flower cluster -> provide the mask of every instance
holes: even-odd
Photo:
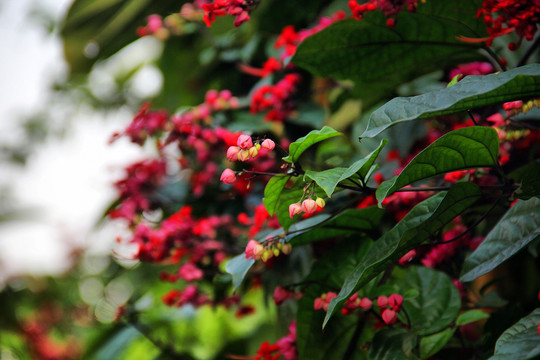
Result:
[[[298,300],[298,299],[302,298],[303,294],[301,292],[297,292],[290,290],[287,288],[281,286],[277,286],[275,289],[272,297],[274,301],[274,303],[278,306],[282,305],[285,301],[292,299]]]
[[[205,11],[203,20],[209,28],[215,20],[216,16],[230,15],[235,17],[234,25],[239,26],[250,19],[250,13],[258,4],[261,0],[215,0],[213,3],[203,4],[201,8]]]
[[[265,263],[274,257],[277,257],[281,254],[289,255],[292,250],[292,245],[289,243],[278,242],[268,241],[263,244],[255,240],[250,240],[247,245],[245,251],[245,257],[248,259],[261,260]]]
[[[251,97],[250,106],[250,112],[254,114],[262,112],[271,109],[265,116],[265,120],[270,121],[282,122],[296,109],[292,103],[291,98],[297,90],[297,87],[300,82],[300,76],[297,74],[286,74],[284,78],[274,85],[264,85],[256,89]]]
[[[507,47],[511,50],[516,50],[524,37],[528,41],[532,40],[537,31],[537,27],[540,20],[540,4],[538,1],[518,0],[484,0],[482,7],[477,13],[477,17],[482,17],[486,25],[489,36],[486,40],[488,46],[491,46],[493,39],[510,32],[515,31],[520,38],[519,43],[509,43]]]
[[[418,4],[418,0],[371,0],[363,4],[358,4],[357,0],[350,0],[348,4],[355,19],[361,20],[365,14],[365,13],[374,11],[378,9],[387,17],[387,26],[392,27],[395,25],[395,16],[404,8],[411,12],[415,11]]]
[[[135,115],[133,120],[126,128],[123,133],[115,133],[111,139],[111,143],[123,135],[128,136],[132,142],[141,145],[143,145],[147,138],[154,136],[160,132],[166,130],[168,122],[168,113],[164,110],[150,111],[151,104],[148,102],[142,104],[139,110]]]
[[[301,202],[291,204],[289,207],[289,215],[291,219],[295,216],[294,215],[300,214],[303,212],[310,215],[321,209],[325,207],[325,202],[323,198],[317,197],[316,200],[310,198],[306,199]]]
[[[485,75],[493,73],[495,70],[491,64],[487,62],[470,62],[472,63],[461,64],[456,67],[449,72],[449,80],[451,80],[457,75],[461,75],[465,76],[472,75]]]
[[[129,166],[126,170],[126,177],[114,183],[118,191],[120,204],[115,208],[111,209],[107,215],[111,218],[122,218],[127,220],[132,223],[136,222],[136,217],[144,211],[155,209],[158,203],[153,198],[154,192],[165,182],[166,168],[166,164],[163,160],[154,159],[138,162]]]
[[[289,333],[285,336],[277,341],[276,344],[271,344],[266,341],[262,343],[260,348],[257,351],[257,355],[253,358],[256,360],[278,360],[282,355],[284,360],[294,360],[298,359],[298,356],[296,344],[296,323],[294,320],[289,326]]]

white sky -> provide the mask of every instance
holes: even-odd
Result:
[[[7,278],[21,273],[59,273],[69,265],[69,254],[74,245],[91,248],[95,251],[106,252],[110,250],[118,230],[107,228],[94,232],[93,227],[102,212],[115,196],[110,184],[121,176],[123,166],[142,157],[140,150],[126,141],[120,141],[111,146],[106,143],[112,132],[122,129],[130,120],[133,114],[132,110],[124,109],[105,115],[79,104],[51,104],[50,87],[55,80],[64,77],[67,67],[62,58],[61,43],[57,36],[48,34],[36,20],[28,16],[29,10],[38,7],[57,19],[66,11],[71,0],[0,0],[0,144],[17,143],[23,135],[16,127],[23,117],[46,107],[52,108],[53,120],[66,127],[68,135],[64,140],[52,139],[46,141],[30,158],[24,169],[0,163],[0,185],[9,184],[18,207],[29,210],[24,219],[11,222],[0,223],[0,287]],[[155,83],[160,81],[154,76],[150,81]]]

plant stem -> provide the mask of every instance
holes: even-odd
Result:
[[[536,38],[529,48],[517,63],[516,67],[519,67],[525,65],[525,64],[530,56],[531,56],[540,45],[540,36],[537,36]]]

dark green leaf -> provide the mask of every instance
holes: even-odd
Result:
[[[461,304],[461,300],[459,292],[449,276],[439,271],[426,267],[411,267],[404,278],[398,283],[402,290],[414,288],[419,290],[419,296],[414,298],[405,299],[403,305],[408,314],[411,321],[411,330],[423,336],[433,334],[441,331],[450,325],[458,316]]]
[[[246,258],[245,254],[243,253],[227,261],[225,266],[225,270],[232,276],[233,286],[234,292],[240,286],[245,276],[251,267],[255,262],[255,260]]]
[[[508,329],[501,335],[497,341],[495,348],[495,354],[488,360],[530,359],[540,355],[540,344],[538,330],[537,330],[540,323],[540,308],[536,308],[532,313],[525,317]]]
[[[305,136],[298,139],[289,146],[289,156],[283,158],[283,160],[288,162],[293,163],[297,162],[302,153],[308,148],[313,145],[319,142],[329,138],[341,135],[343,134],[327,126],[326,126],[319,130],[314,130],[309,133]]]
[[[521,186],[515,192],[516,197],[520,199],[526,200],[536,196],[536,197],[540,196],[540,162],[536,161],[536,162],[526,165],[518,169],[508,176]]]
[[[371,114],[368,127],[360,137],[371,137],[375,136],[389,127],[399,123],[419,119],[434,117],[464,111],[478,107],[537,96],[540,92],[540,64],[531,64],[502,73],[479,76],[468,76],[455,85],[448,88],[432,91],[422,95],[411,97],[399,97],[393,99]]]
[[[334,218],[325,222],[315,229],[303,233],[299,233],[288,235],[286,239],[290,238],[291,244],[295,245],[301,245],[321,240],[342,236],[353,235],[362,232],[367,232],[376,229],[378,224],[385,211],[376,207],[369,207],[362,209],[349,209],[338,215]],[[313,219],[311,218],[293,225],[290,230],[293,231],[304,222]]]
[[[347,168],[342,167],[338,167],[318,172],[310,170],[306,171],[305,176],[313,180],[324,190],[328,197],[331,197],[339,183],[354,176],[357,180],[359,178],[363,181],[380,153],[388,141],[389,140],[383,139],[377,149],[364,158],[357,161]]]
[[[540,236],[540,199],[534,197],[528,200],[520,200],[510,209],[489,233],[481,244],[471,255],[467,257],[464,263],[460,281],[471,281],[489,272]]]
[[[342,304],[356,291],[376,276],[388,266],[399,259],[403,255],[423,242],[475,202],[480,196],[481,192],[477,185],[470,183],[456,183],[447,193],[441,192],[418,204],[393,228],[378,239],[376,243],[362,261],[347,278],[338,296],[331,301],[324,324],[330,319],[337,306]]]
[[[352,19],[338,22],[303,41],[297,50],[292,62],[318,76],[355,80],[367,95],[374,92],[379,93],[384,89],[392,89],[402,82],[439,69],[450,63],[479,57],[475,50],[483,45],[479,43],[466,43],[455,38],[459,35],[476,38],[485,36],[485,26],[475,16],[482,3],[478,0],[473,1],[463,0],[458,1],[432,0],[419,4],[416,12],[401,11],[398,15],[395,27],[391,28],[385,25],[386,19],[381,13],[367,13],[361,22]]]
[[[453,171],[482,167],[492,166],[496,163],[499,149],[499,139],[496,131],[489,127],[474,126],[456,130],[446,134],[430,145],[409,162],[400,174],[382,183],[376,191],[376,197],[380,204],[388,195],[401,188],[416,181]]]
[[[420,341],[420,355],[421,359],[426,359],[434,355],[443,348],[446,344],[452,337],[454,333],[454,329],[448,328],[440,332],[424,337]]]
[[[313,311],[314,300],[318,297],[341,284],[348,272],[352,270],[365,255],[372,242],[365,238],[343,243],[337,247],[314,265],[311,273],[305,281],[310,284],[306,289],[303,297],[299,302],[299,307],[297,315],[297,347],[300,360],[342,359],[350,346],[353,354],[360,354],[364,353],[359,349],[360,344],[355,343],[358,339],[353,337],[356,326],[362,326],[357,317],[340,315],[336,316],[336,320],[323,331],[320,325],[324,317],[324,310]],[[323,288],[322,283],[328,284],[328,288]],[[354,357],[350,359],[361,359],[366,357]]]
[[[282,192],[290,178],[290,176],[286,176],[276,175],[270,179],[265,188],[263,202],[264,205],[270,216],[271,215],[275,215],[276,211],[280,198]]]
[[[459,315],[459,316],[456,321],[456,326],[461,326],[481,320],[489,317],[489,314],[488,314],[481,310],[469,310]]]
[[[373,339],[373,342],[370,348],[369,355],[369,360],[408,360],[417,342],[417,337],[413,334],[403,329],[383,329],[376,334]]]

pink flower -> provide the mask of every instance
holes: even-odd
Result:
[[[395,311],[399,311],[400,308],[403,303],[403,296],[402,296],[398,294],[392,294],[388,299],[388,305]]]
[[[292,219],[294,215],[300,214],[302,211],[301,205],[298,203],[294,203],[289,206],[289,214],[291,219]]]
[[[262,143],[261,146],[262,148],[267,150],[269,151],[274,149],[275,147],[275,142],[269,139],[265,139]]]
[[[399,259],[398,263],[402,266],[406,265],[408,263],[413,260],[416,255],[416,251],[414,249],[408,252]]]
[[[200,279],[203,277],[203,271],[197,267],[192,263],[186,263],[180,268],[179,273],[178,273],[180,277],[186,281],[192,281]]]
[[[227,151],[227,155],[226,156],[229,161],[237,161],[238,159],[238,154],[240,151],[241,150],[240,147],[236,146],[230,146]]]
[[[365,297],[363,298],[362,298],[359,305],[363,310],[367,311],[371,309],[372,307],[372,302],[369,298]]]
[[[397,316],[395,311],[389,309],[385,309],[382,313],[382,315],[381,315],[384,322],[388,325],[389,325],[393,324],[397,322]]]
[[[302,202],[301,210],[308,214],[310,214],[314,213],[317,209],[317,204],[315,200],[309,199],[307,199]]]
[[[253,145],[252,138],[248,135],[241,135],[238,137],[237,144],[241,149],[245,150],[250,148],[254,146]]]
[[[291,299],[295,297],[295,295],[293,292],[289,291],[284,288],[280,286],[277,286],[273,294],[273,299],[276,305],[279,306],[285,301]]]
[[[260,243],[255,240],[250,240],[247,245],[245,251],[245,255],[247,259],[252,259],[257,260],[261,259],[262,253],[264,252],[264,248]]]
[[[236,182],[236,174],[232,170],[227,168],[227,169],[224,170],[220,178],[221,181],[227,184],[234,184],[232,183]]]
[[[377,300],[377,305],[381,308],[383,308],[387,306],[388,302],[388,298],[385,296],[379,296]]]

